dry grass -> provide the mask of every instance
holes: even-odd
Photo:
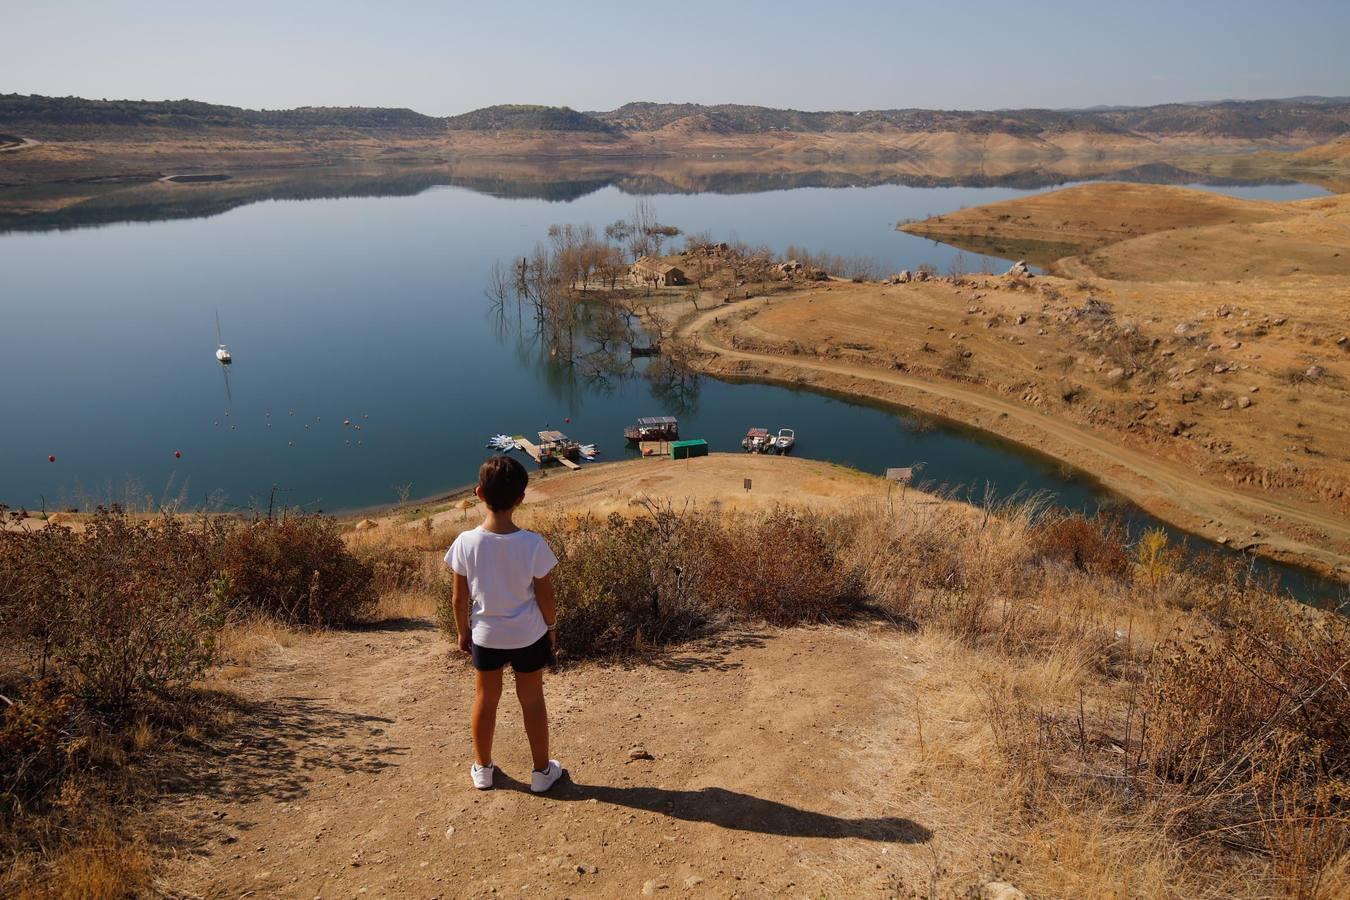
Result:
[[[913,727],[889,753],[895,777],[921,795],[930,790],[933,830],[959,832],[968,844],[935,850],[928,875],[897,882],[897,894],[929,897],[933,885],[962,886],[1005,875],[1033,896],[1098,897],[1343,896],[1350,883],[1346,781],[1350,696],[1344,687],[1350,644],[1346,621],[1291,605],[1230,572],[1189,562],[1157,532],[1131,546],[1106,522],[1050,515],[1034,502],[974,508],[910,493],[890,503],[874,497],[845,501],[827,512],[790,509],[694,511],[651,500],[606,519],[555,511],[537,516],[561,560],[556,576],[564,649],[576,658],[653,657],[670,645],[738,623],[869,621],[914,632],[907,704]],[[44,826],[29,831],[27,849],[10,850],[0,892],[38,896],[123,896],[146,889],[151,858],[133,830],[107,825],[117,793],[79,775],[81,771],[134,772],[136,759],[171,752],[178,740],[197,740],[210,726],[186,716],[140,712],[120,732],[95,735]],[[450,590],[440,555],[464,523],[415,523],[343,535],[380,596],[365,614],[376,621],[444,616]],[[267,618],[233,620],[218,633],[224,678],[304,634]],[[84,836],[73,842],[60,832],[75,821]]]
[[[382,594],[371,617],[377,621],[387,621],[405,619],[421,619],[434,618],[437,614],[438,593],[425,590],[408,590]]]
[[[299,639],[300,633],[296,628],[263,616],[251,616],[228,623],[217,636],[217,653],[223,671],[248,666],[267,653],[277,649],[291,646]]]
[[[920,633],[941,703],[913,700],[917,751],[898,752],[902,777],[922,783],[942,780],[945,808],[1013,825],[1015,836],[987,834],[988,846],[1009,855],[998,866],[1037,896],[1331,896],[1345,887],[1342,859],[1350,829],[1345,783],[1349,695],[1338,677],[1350,662],[1350,632],[1340,618],[1292,605],[1221,566],[1189,563],[1157,533],[1130,547],[1108,522],[1050,515],[1032,503],[977,510],[950,504],[864,502],[827,516],[787,512],[719,516],[648,505],[645,520],[564,518],[547,530],[559,552],[560,620],[577,656],[653,654],[659,647],[739,621],[836,621],[869,611]],[[956,870],[957,860],[980,856],[977,848],[951,849],[951,859],[934,863],[934,883],[958,883],[990,874]],[[790,586],[767,576],[766,560],[794,577]],[[806,516],[806,533],[793,536],[793,515]],[[927,707],[942,707],[945,719],[924,721]],[[761,592],[746,585],[761,579],[773,589]]]
[[[151,884],[151,856],[144,846],[130,842],[109,830],[102,830],[87,842],[57,857],[48,868],[46,882],[41,887],[24,889],[19,896],[58,900],[113,900],[142,894]]]

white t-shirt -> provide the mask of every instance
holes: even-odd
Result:
[[[558,561],[542,536],[535,532],[523,529],[509,534],[496,534],[480,526],[457,536],[444,558],[452,571],[468,579],[471,600],[470,617],[472,641],[480,646],[496,649],[519,649],[533,644],[547,633],[547,627],[535,596],[533,579],[547,576]]]

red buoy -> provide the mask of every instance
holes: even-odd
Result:
[[[57,460],[55,455],[49,455],[47,458],[49,462],[49,463],[53,463]]]
[[[175,458],[181,458],[181,451],[176,450],[174,453]]]
[[[570,417],[565,417],[564,421],[566,422],[564,423],[570,424],[571,420]]]

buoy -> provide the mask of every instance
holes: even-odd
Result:
[[[288,444],[288,446],[294,446],[294,442],[293,441],[289,441]]]
[[[181,451],[175,450],[174,452],[174,456],[176,459],[180,459],[182,455]]]
[[[564,422],[569,425],[571,421],[570,417],[565,417]]]
[[[51,463],[55,463],[56,459],[56,455],[49,455],[47,458],[50,464]]]

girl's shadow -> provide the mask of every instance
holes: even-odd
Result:
[[[642,786],[622,787],[578,784],[567,774],[547,794],[539,795],[541,799],[558,802],[596,801],[656,813],[691,822],[705,822],[729,829],[796,837],[849,838],[901,843],[925,843],[932,837],[932,832],[923,825],[902,817],[846,818],[815,812],[717,787],[709,787],[698,790],[673,790]],[[514,780],[498,768],[495,781],[496,788],[528,792],[528,785]]]

